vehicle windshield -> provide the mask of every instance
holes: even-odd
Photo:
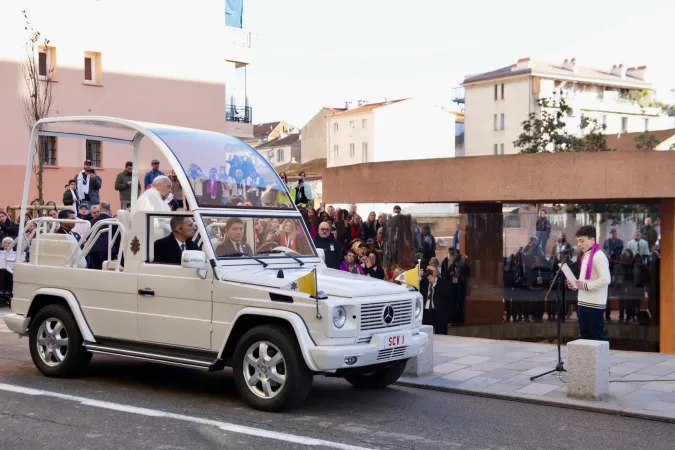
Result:
[[[152,129],[170,148],[178,160],[188,179],[195,195],[199,207],[269,208],[278,209],[288,209],[293,207],[292,202],[283,183],[275,171],[261,155],[248,145],[230,136],[218,133],[198,130],[156,127]]]
[[[284,257],[284,251],[294,256],[317,256],[305,228],[302,225],[302,218],[276,217],[272,216],[252,217],[239,217],[211,216],[204,215],[203,218],[211,244],[218,259],[225,258],[239,258],[249,256],[259,256]]]

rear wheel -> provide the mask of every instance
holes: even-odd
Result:
[[[42,374],[51,377],[71,377],[79,375],[84,372],[91,359],[91,354],[83,347],[83,339],[76,322],[70,311],[64,305],[48,305],[39,311],[31,322],[29,336],[29,344],[31,356],[35,365]]]
[[[285,327],[272,325],[254,327],[240,339],[235,350],[233,362],[233,370],[236,386],[241,397],[254,408],[267,411],[280,411],[298,406],[305,400],[311,389],[313,374],[306,365],[294,334]]]
[[[367,389],[380,389],[385,388],[394,383],[401,377],[405,369],[407,361],[402,361],[383,368],[378,369],[353,375],[344,376],[349,383],[358,388]]]

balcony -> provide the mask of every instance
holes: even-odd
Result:
[[[247,123],[252,123],[252,108],[248,106],[244,106],[226,105],[226,121],[232,122]]]
[[[465,88],[463,87],[456,87],[452,89],[452,97],[454,102],[460,104],[461,104],[465,103]]]

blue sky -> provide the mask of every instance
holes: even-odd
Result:
[[[255,122],[283,120],[301,127],[323,106],[343,106],[345,101],[367,100],[372,102],[418,95],[440,105],[450,103],[452,89],[468,74],[487,71],[515,63],[519,58],[526,57],[556,62],[576,56],[579,65],[605,67],[621,63],[628,66],[647,65],[647,76],[663,99],[675,85],[675,60],[672,56],[672,29],[675,16],[675,1],[659,0],[628,1],[624,0],[568,0],[564,2],[540,0],[485,1],[421,0],[252,0],[245,3],[244,26],[254,32],[255,63],[250,66],[248,91]]]

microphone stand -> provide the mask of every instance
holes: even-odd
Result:
[[[558,378],[560,379],[562,375],[562,372],[566,372],[561,354],[561,328],[562,316],[565,312],[562,306],[562,292],[565,279],[564,274],[562,274],[562,265],[568,262],[570,253],[565,253],[563,261],[558,263],[558,269],[554,278],[553,279],[548,291],[545,296],[544,301],[547,302],[548,296],[553,288],[554,284],[556,287],[556,307],[557,315],[556,319],[557,331],[557,341],[558,361],[555,368],[535,376],[530,377],[530,382],[547,375],[558,371]],[[554,256],[557,260],[558,255]]]

